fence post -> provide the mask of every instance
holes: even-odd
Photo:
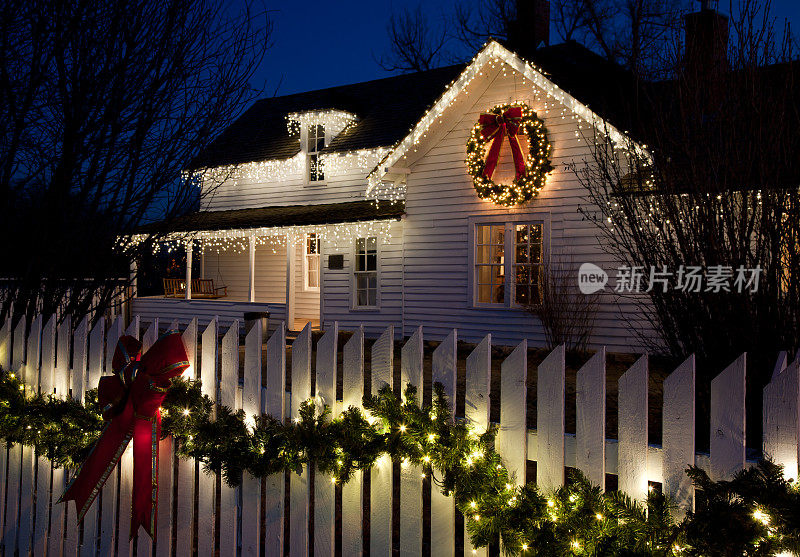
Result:
[[[604,346],[587,362],[581,367],[576,376],[576,467],[584,473],[591,483],[605,490],[605,443],[606,361],[606,352]]]
[[[405,462],[401,463],[400,494],[401,509],[400,516],[400,554],[405,555],[420,555],[422,551],[422,522],[423,518],[422,495],[422,479],[420,467],[410,466]],[[406,388],[409,384],[417,388],[418,405],[422,404],[423,372],[423,343],[422,326],[419,326],[401,349],[401,396],[404,397]]]
[[[465,417],[469,424],[479,433],[485,432],[489,425],[491,377],[491,334],[487,334],[470,354],[466,361],[465,398]],[[465,521],[464,528],[464,554],[468,557],[472,555],[483,557],[487,556],[487,547],[474,548],[470,540]]]
[[[33,520],[35,511],[33,507],[34,483],[36,469],[35,448],[28,446],[22,446],[22,463],[18,531],[18,551],[20,555],[27,555],[31,548],[33,529]],[[42,322],[42,315],[37,315],[32,322],[28,333],[26,354],[21,373],[25,386],[26,396],[31,396],[38,392]]]
[[[431,495],[431,555],[453,555],[455,551],[455,501],[452,496],[443,494],[438,487],[432,484]],[[456,392],[456,381],[457,333],[455,329],[445,339],[434,351],[432,359],[432,383],[442,383],[450,409],[451,417],[455,418]]]
[[[695,464],[695,358],[693,354],[665,379],[663,387],[663,426],[662,443],[663,447],[662,462],[664,494],[675,502],[676,506],[674,513],[676,520],[681,520],[687,510],[694,510],[694,489],[691,481],[685,472],[687,466]]]
[[[199,475],[198,480],[198,512],[197,555],[213,555],[215,544],[215,505],[216,475],[199,472],[199,462],[196,471]],[[202,334],[201,343],[202,355],[200,373],[202,394],[208,396],[214,404],[217,400],[218,333],[218,319],[216,315],[209,323]]]
[[[537,394],[537,484],[542,491],[550,491],[562,486],[564,482],[565,376],[565,346],[561,345],[552,351],[538,367]],[[501,395],[503,407],[505,407],[505,396]],[[505,421],[501,415],[501,424]]]
[[[262,319],[254,320],[245,340],[244,381],[242,395],[242,408],[245,414],[246,422],[250,428],[254,428],[256,424],[255,418],[261,413],[261,383],[263,330]],[[243,556],[249,556],[258,557],[260,540],[260,504],[261,480],[244,471],[241,490],[242,498],[241,552]]]
[[[51,461],[37,450],[36,503],[36,518],[34,526],[33,545],[33,555],[45,555],[47,551],[49,513],[51,501],[51,489],[52,465]],[[41,363],[39,370],[38,392],[44,395],[53,395],[54,374],[56,359],[56,321],[55,316],[51,316],[43,329],[41,349]]]
[[[68,553],[65,542],[67,537],[64,527],[65,523],[66,505],[56,503],[66,487],[66,472],[64,468],[52,467],[52,502],[50,524],[50,530],[47,542],[48,547],[47,551],[49,555],[57,556],[62,554],[73,556],[74,552]],[[70,353],[71,325],[71,319],[69,315],[65,315],[57,329],[57,335],[54,377],[54,393],[56,397],[63,400],[69,395]]]
[[[800,461],[798,450],[800,439],[800,411],[798,407],[800,400],[800,361],[795,360],[791,365],[777,367],[770,383],[765,386],[763,392],[763,455],[772,458],[776,463],[784,466],[784,477],[794,481],[798,480],[798,465]]]
[[[335,548],[335,476],[322,473],[318,468],[315,472],[314,487],[314,557],[334,556]],[[336,381],[338,334],[338,322],[333,322],[332,326],[327,330],[322,338],[318,341],[316,351],[316,378],[315,387],[318,403],[324,404],[330,408],[332,418],[336,403]],[[323,408],[318,408],[318,413]]]
[[[640,502],[646,501],[648,491],[647,459],[648,445],[648,358],[645,354],[637,360],[632,367],[628,369],[618,381],[618,489]]]
[[[370,471],[370,555],[383,555],[392,545],[392,460],[388,455],[384,455],[377,459],[375,464]],[[371,392],[375,396],[380,389],[388,385],[391,389],[393,382],[393,362],[394,328],[390,325],[371,346]]]
[[[178,458],[176,454],[178,472],[177,483],[177,495],[176,534],[175,552],[177,557],[187,557],[192,555],[193,546],[193,529],[195,470],[196,464],[195,459]],[[198,323],[197,316],[190,320],[182,336],[188,359],[190,365],[182,376],[193,381],[197,374],[197,345]]]
[[[72,371],[70,375],[72,398],[79,402],[83,402],[85,389],[88,361],[88,334],[89,328],[88,317],[84,317],[78,326],[73,337],[73,358]],[[72,557],[79,552],[79,525],[77,521],[77,511],[74,504],[61,503],[67,516],[66,520],[64,549],[65,555]],[[78,471],[74,469],[69,469],[67,483]]]
[[[363,472],[358,470],[353,473],[351,480],[342,486],[342,555],[362,555],[362,535],[364,515],[363,510]],[[361,408],[364,395],[364,341],[363,327],[359,327],[345,345],[343,351],[343,365],[342,369],[343,397],[342,408],[346,410],[351,407]]]
[[[290,475],[290,537],[289,541],[290,555],[294,557],[305,557],[309,552],[309,516],[310,492],[308,462],[300,474]],[[311,396],[311,325],[307,323],[300,334],[292,344],[291,407],[291,418],[300,420],[300,405]]]
[[[282,422],[284,421],[286,383],[285,385],[286,358],[285,323],[281,322],[267,342],[267,369],[265,407],[266,414]],[[282,472],[266,477],[265,506],[266,510],[265,521],[265,548],[279,555],[283,555],[284,539],[284,486],[285,476]]]
[[[711,477],[715,480],[729,479],[737,472],[743,469],[745,462],[745,400],[746,354],[742,354],[738,359],[711,381],[711,432],[710,441]]]
[[[120,467],[116,466],[109,475],[102,489],[99,508],[100,518],[100,530],[98,555],[102,557],[106,556],[110,557],[114,555],[116,522],[118,507],[117,495]],[[119,339],[122,335],[123,329],[122,316],[117,316],[107,332],[105,351],[105,374],[111,374],[113,370],[113,358]],[[95,387],[98,383],[90,383],[91,388]]]
[[[221,342],[221,375],[219,392],[220,396],[219,402],[221,406],[226,406],[234,411],[237,409],[236,396],[238,386],[239,356],[239,320],[234,320]],[[220,544],[220,557],[236,557],[238,541],[237,537],[238,529],[237,509],[238,505],[237,491],[241,491],[241,487],[234,488],[227,485],[223,479],[220,494]]]

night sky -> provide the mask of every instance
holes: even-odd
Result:
[[[375,58],[386,51],[388,45],[386,28],[393,6],[402,8],[402,0],[323,0],[284,1],[272,5],[267,1],[274,21],[273,46],[267,53],[264,62],[252,83],[255,88],[264,91],[263,96],[281,95],[386,77],[390,75],[376,63]],[[800,2],[796,0],[772,0],[773,11],[776,16],[788,19],[796,33],[800,30]],[[442,19],[443,13],[451,10],[454,0],[425,0],[425,10]],[[721,1],[720,10],[727,13],[728,2]]]

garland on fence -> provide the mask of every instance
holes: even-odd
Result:
[[[702,470],[693,467],[687,471],[706,499],[704,507],[676,525],[664,497],[654,489],[643,505],[618,492],[603,492],[578,473],[572,474],[567,485],[548,495],[541,494],[533,483],[517,488],[493,447],[494,430],[477,435],[464,421],[453,421],[441,385],[436,383],[432,406],[418,407],[416,390],[409,386],[402,401],[387,388],[364,400],[365,413],[352,407],[333,420],[329,410],[313,398],[303,403],[298,419],[286,425],[269,416],[248,419],[243,412],[215,406],[201,391],[199,382],[175,379],[162,406],[162,435],[174,435],[179,456],[200,459],[208,471],[221,472],[229,485],[238,485],[245,470],[258,478],[286,470],[298,472],[310,461],[335,482],[348,482],[354,471],[367,469],[382,455],[389,454],[404,466],[416,466],[445,493],[452,494],[465,520],[474,547],[484,546],[499,537],[508,553],[555,555],[770,555],[782,551],[800,552],[800,491],[794,483],[783,480],[782,468],[766,460],[728,481],[712,482]],[[34,446],[58,466],[78,467],[102,432],[103,423],[95,389],[86,394],[86,403],[39,395],[26,398],[24,385],[13,374],[1,373],[0,378],[0,436],[8,442]]]

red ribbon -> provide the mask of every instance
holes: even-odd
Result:
[[[189,365],[186,352],[180,334],[175,331],[170,331],[158,339],[145,354],[141,355],[141,343],[132,336],[120,337],[112,362],[113,375],[101,377],[98,386],[98,399],[103,410],[103,418],[108,422],[90,454],[60,500],[75,500],[78,513],[78,523],[83,518],[124,452],[132,437],[134,459],[132,501],[131,538],[138,532],[139,526],[143,526],[152,539],[155,531],[158,488],[158,451],[161,421],[160,408],[172,379],[182,373]]]
[[[517,105],[508,109],[503,114],[485,113],[479,117],[479,123],[482,127],[481,134],[485,140],[493,139],[486,160],[484,175],[487,179],[491,179],[493,173],[498,163],[498,159],[504,136],[508,137],[512,152],[515,169],[515,175],[517,179],[525,175],[525,160],[517,137],[522,116],[522,108]]]

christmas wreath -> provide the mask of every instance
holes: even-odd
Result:
[[[513,103],[494,106],[489,112],[482,114],[471,132],[467,145],[466,164],[479,197],[504,206],[518,205],[529,201],[536,196],[545,184],[546,176],[553,168],[550,158],[551,147],[544,124],[530,107],[523,103]],[[512,152],[515,169],[515,178],[511,184],[499,184],[493,181],[492,176],[497,165],[504,137],[508,138]],[[528,154],[527,161],[523,153],[518,138],[521,133],[528,137]],[[486,144],[491,141],[488,153],[485,152]]]

